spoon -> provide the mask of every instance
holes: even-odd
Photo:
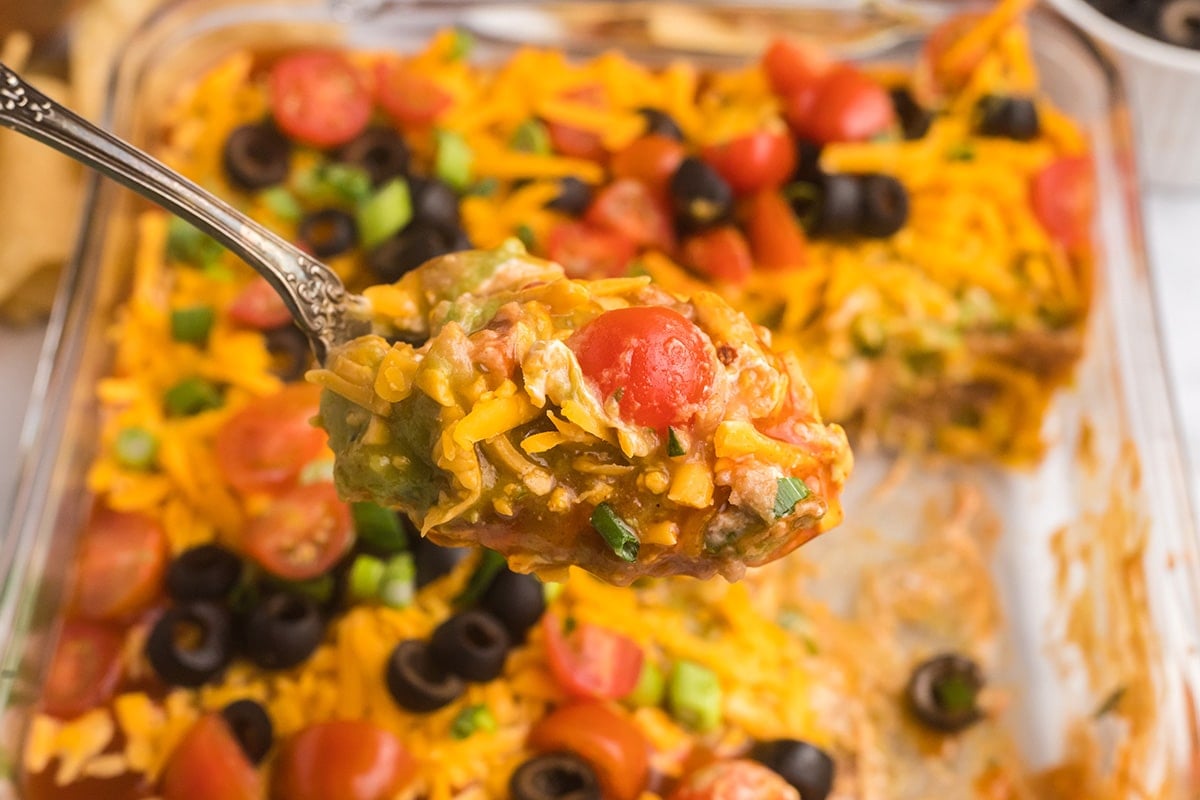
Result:
[[[323,364],[331,348],[370,330],[366,299],[347,292],[339,277],[330,268],[139,149],[96,126],[32,87],[11,69],[0,62],[0,124],[51,147],[104,174],[188,222],[221,243],[264,277],[281,297],[295,322],[306,335],[318,361]]]

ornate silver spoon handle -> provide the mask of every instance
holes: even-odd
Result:
[[[362,325],[362,299],[348,294],[336,273],[310,256],[140,150],[97,127],[34,89],[13,71],[0,62],[0,124],[31,137],[99,171],[196,226],[220,242],[261,274],[279,293],[299,326],[305,331],[319,360],[323,362],[330,346],[352,336]]]

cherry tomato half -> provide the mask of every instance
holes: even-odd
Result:
[[[819,143],[864,141],[888,130],[894,122],[894,109],[888,93],[875,81],[851,65],[843,64],[832,69],[819,83],[814,94],[807,90],[802,90],[789,102],[785,102],[785,117],[798,135]]]
[[[619,408],[621,417],[632,423],[661,430],[668,426],[690,425],[698,404],[702,402],[712,385],[714,370],[710,344],[696,326],[676,311],[658,306],[617,309],[605,312],[583,326],[567,342],[575,353],[585,376],[594,383],[605,400],[620,389]]]
[[[705,276],[718,281],[735,284],[745,281],[753,270],[753,262],[749,247],[743,234],[734,226],[723,226],[689,237],[683,244],[682,261],[688,267]]]
[[[804,231],[790,205],[778,191],[765,191],[757,194],[747,204],[746,230],[755,263],[764,268],[781,270],[803,267],[807,260],[807,241]]]
[[[671,795],[669,800],[801,800],[799,792],[779,775],[768,768],[752,760],[740,759],[729,761],[719,761],[704,767],[689,775]]]
[[[553,149],[564,156],[595,161],[603,161],[606,152],[599,134],[551,120],[546,123],[548,135]],[[603,88],[597,85],[587,85],[565,92],[562,98],[599,109],[606,102]]]
[[[552,228],[546,240],[546,256],[563,267],[568,277],[594,279],[624,275],[629,263],[636,253],[636,246],[622,235],[587,223],[571,221],[561,223]]]
[[[431,78],[417,72],[402,60],[392,59],[378,62],[375,73],[377,102],[397,125],[406,128],[424,128],[434,123],[441,114],[452,105],[453,98]]]
[[[120,656],[123,639],[118,630],[105,624],[71,619],[65,623],[60,634],[43,691],[44,710],[49,715],[69,719],[108,702],[112,697],[121,675]]]
[[[636,724],[621,712],[603,702],[589,701],[562,706],[539,721],[531,730],[529,742],[536,749],[544,752],[566,750],[574,753],[584,760],[595,770],[605,797],[611,800],[636,800],[646,785],[649,776],[648,741]]]
[[[642,667],[643,655],[642,649],[635,641],[614,631],[586,622],[580,623],[568,634],[564,634],[561,619],[555,613],[545,613],[542,625],[550,667],[560,685],[575,698],[616,699],[627,695],[636,685]]]
[[[285,57],[275,64],[270,73],[270,104],[276,122],[286,134],[299,142],[320,148],[332,147],[346,143],[363,131],[370,120],[372,105],[369,89],[358,70],[340,54],[330,51],[307,51]]]
[[[795,146],[790,136],[785,132],[762,131],[739,137],[719,145],[704,148],[703,157],[729,184],[737,195],[746,195],[766,189],[779,188],[790,179],[796,167]]]
[[[158,594],[168,559],[168,545],[165,533],[157,521],[143,514],[117,512],[104,508],[96,508],[81,541],[71,605],[75,614],[92,619],[119,619],[146,609]]]
[[[827,54],[817,45],[786,38],[778,38],[771,42],[763,56],[762,65],[773,91],[780,96],[788,96],[811,84],[815,83],[827,73],[832,64]]]
[[[1088,243],[1095,209],[1095,187],[1091,159],[1086,156],[1059,158],[1034,175],[1031,185],[1031,203],[1035,216],[1051,237],[1066,248],[1072,249],[1084,246]]]
[[[674,248],[674,238],[671,223],[663,202],[657,198],[648,186],[637,180],[627,178],[617,180],[600,191],[585,214],[585,221],[601,228],[620,234],[639,247],[651,247],[668,251]]]
[[[163,774],[162,785],[162,800],[262,800],[264,795],[261,776],[247,758],[223,717],[217,713],[208,713],[198,719],[184,735],[168,760]]]
[[[320,389],[311,383],[288,384],[275,394],[254,399],[226,420],[216,434],[214,449],[217,462],[228,483],[243,493],[260,491],[279,492],[293,486],[303,467],[321,454],[327,442],[327,434],[309,421],[319,412]]]
[[[662,194],[666,191],[671,177],[684,159],[686,152],[683,144],[676,140],[662,135],[647,135],[635,140],[625,148],[614,154],[610,166],[613,175],[617,178],[630,178],[640,181],[657,193]]]
[[[273,796],[287,800],[382,800],[393,797],[411,781],[416,771],[415,761],[394,734],[369,722],[354,720],[336,720],[312,725],[289,739],[281,750],[273,773]]]
[[[285,580],[301,581],[317,577],[325,573],[343,556],[353,543],[353,522],[348,506],[340,500],[331,482],[294,487],[287,493],[273,500],[265,513],[251,521],[244,532],[244,550],[265,570]]]
[[[292,318],[282,299],[266,280],[260,277],[255,277],[241,291],[229,308],[230,318],[239,325],[260,330],[269,330],[281,327],[291,322]]]

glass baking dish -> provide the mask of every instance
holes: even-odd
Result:
[[[1038,10],[1031,19],[1031,32],[1047,94],[1083,127],[1094,146],[1100,202],[1095,230],[1101,256],[1086,351],[1073,384],[1058,396],[1044,426],[1050,450],[1036,467],[1020,470],[927,457],[859,451],[843,529],[807,547],[807,556],[822,568],[812,590],[837,610],[856,603],[861,571],[922,539],[930,507],[940,509],[967,485],[992,512],[999,533],[990,564],[1004,618],[994,644],[1002,670],[990,679],[1010,696],[1004,719],[1032,770],[1072,763],[1045,778],[1044,796],[1184,798],[1200,793],[1200,625],[1200,558],[1158,335],[1140,222],[1127,105],[1116,69],[1086,36],[1051,11]],[[526,40],[586,53],[613,46],[652,61],[681,54],[715,63],[748,56],[774,31],[783,28],[812,33],[845,57],[908,62],[931,23],[928,10],[694,3],[455,3],[183,0],[158,13],[128,44],[111,83],[106,124],[124,137],[153,142],[155,116],[185,79],[232,49],[318,42],[364,48],[412,49],[451,22],[474,29],[486,58]],[[93,388],[107,365],[106,327],[129,282],[134,199],[108,182],[93,185],[77,256],[64,280],[23,440],[23,468],[12,528],[0,544],[0,797],[16,796],[22,737],[46,665],[74,542],[89,505],[84,479],[97,436]],[[689,35],[671,21],[702,21]]]

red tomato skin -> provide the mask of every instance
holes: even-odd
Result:
[[[264,793],[263,781],[259,773],[246,757],[222,716],[216,713],[208,713],[201,717],[184,735],[168,760],[163,774],[162,785],[162,800],[262,800]]]
[[[1095,208],[1095,191],[1093,166],[1090,156],[1063,157],[1049,164],[1036,174],[1031,181],[1030,200],[1034,214],[1051,238],[1068,250],[1084,248],[1089,244]]]
[[[549,665],[560,685],[570,696],[581,699],[616,699],[627,695],[635,686],[641,671],[644,653],[636,642],[621,634],[590,623],[579,623],[569,635],[563,633],[562,623],[557,614],[549,612],[544,614],[542,624]]]
[[[663,201],[655,195],[648,186],[637,180],[627,178],[616,180],[598,193],[584,216],[585,221],[598,227],[621,235],[639,247],[648,247],[669,251],[674,248],[674,237],[671,222]]]
[[[412,129],[426,128],[434,123],[453,103],[453,97],[430,78],[415,71],[400,59],[387,59],[377,63],[374,71],[376,100],[385,113],[400,127]]]
[[[894,124],[894,110],[889,96],[883,87],[854,67],[843,64],[833,69],[820,82],[808,114],[802,115],[803,102],[789,108],[788,121],[800,136],[821,144],[864,141],[887,131]]]
[[[275,120],[285,133],[299,142],[320,148],[334,147],[348,142],[364,130],[370,119],[372,108],[370,91],[358,70],[341,55],[331,51],[306,51],[287,56],[275,64],[270,75],[270,102]]]
[[[106,620],[122,619],[146,609],[158,597],[168,558],[168,544],[166,534],[156,520],[143,514],[115,512],[98,506],[82,538],[77,562],[71,606],[74,613],[87,619]]]
[[[265,513],[250,522],[243,534],[245,553],[267,571],[285,580],[302,581],[322,576],[343,556],[353,543],[353,524],[348,506],[340,500],[332,483],[318,483],[305,486],[298,486],[274,500]]]
[[[116,628],[103,623],[80,620],[69,620],[62,626],[42,694],[43,707],[47,714],[63,719],[74,718],[94,708],[105,704],[112,698],[121,676],[120,656],[124,638]]]
[[[689,426],[697,407],[709,393],[715,373],[711,344],[696,326],[676,311],[660,306],[608,310],[583,326],[567,341],[578,360],[585,376],[594,383],[605,401],[621,388],[622,394],[618,403],[621,417],[635,424],[662,430],[671,425]]]
[[[732,284],[740,284],[749,277],[753,269],[753,261],[748,244],[742,233],[734,226],[722,226],[688,238],[683,245],[683,263],[700,274],[715,280]]]
[[[291,315],[279,295],[266,280],[260,277],[255,277],[243,289],[228,308],[231,320],[242,326],[262,330],[270,330],[284,326],[292,321]]]
[[[263,492],[279,493],[293,487],[303,467],[321,454],[326,446],[327,434],[309,421],[319,412],[320,389],[311,383],[288,384],[275,394],[255,399],[229,417],[217,432],[214,444],[214,451],[217,462],[228,483],[242,493]]]
[[[777,191],[764,191],[755,195],[749,202],[746,224],[746,232],[754,262],[760,267],[770,270],[786,270],[804,267],[807,261],[807,241],[804,231],[789,204]]]
[[[942,63],[944,56],[962,39],[963,35],[976,28],[985,15],[981,12],[968,12],[954,15],[935,27],[926,39],[914,70],[912,85],[916,98],[926,105],[934,105],[944,96],[962,88],[987,54],[988,43],[983,41],[978,49],[965,54],[955,65],[946,65]]]
[[[607,703],[596,701],[587,701],[561,706],[539,721],[531,730],[529,742],[534,749],[544,752],[566,750],[574,753],[589,763],[596,773],[606,800],[636,800],[645,787],[649,777],[649,744],[645,736],[633,721]]]
[[[561,223],[552,228],[546,240],[546,256],[563,267],[568,277],[589,279],[617,277],[625,274],[629,263],[636,253],[636,246],[622,235],[584,222],[571,221]]]
[[[779,775],[768,768],[751,760],[740,759],[715,762],[692,773],[670,796],[670,800],[801,800],[799,793]]]
[[[735,194],[743,196],[767,189],[779,188],[790,179],[796,168],[795,146],[790,136],[785,132],[773,132],[763,131],[736,138],[725,143],[705,148],[702,157],[729,183]]]
[[[774,93],[780,96],[790,95],[820,79],[830,69],[831,61],[821,48],[815,45],[786,38],[777,38],[771,42],[763,56],[762,65]]]
[[[271,796],[279,800],[388,800],[405,787],[416,774],[416,762],[394,734],[369,722],[354,720],[336,720],[312,725],[289,739],[280,751],[274,770]]]
[[[553,149],[564,156],[599,162],[604,161],[607,155],[601,137],[596,133],[551,120],[546,121],[547,132]],[[602,107],[606,101],[603,87],[596,85],[585,85],[563,93],[564,99],[596,108]]]
[[[609,167],[616,179],[629,178],[640,181],[661,197],[666,192],[670,179],[687,153],[683,144],[669,137],[658,135],[647,135],[636,140],[625,148],[614,154]]]

